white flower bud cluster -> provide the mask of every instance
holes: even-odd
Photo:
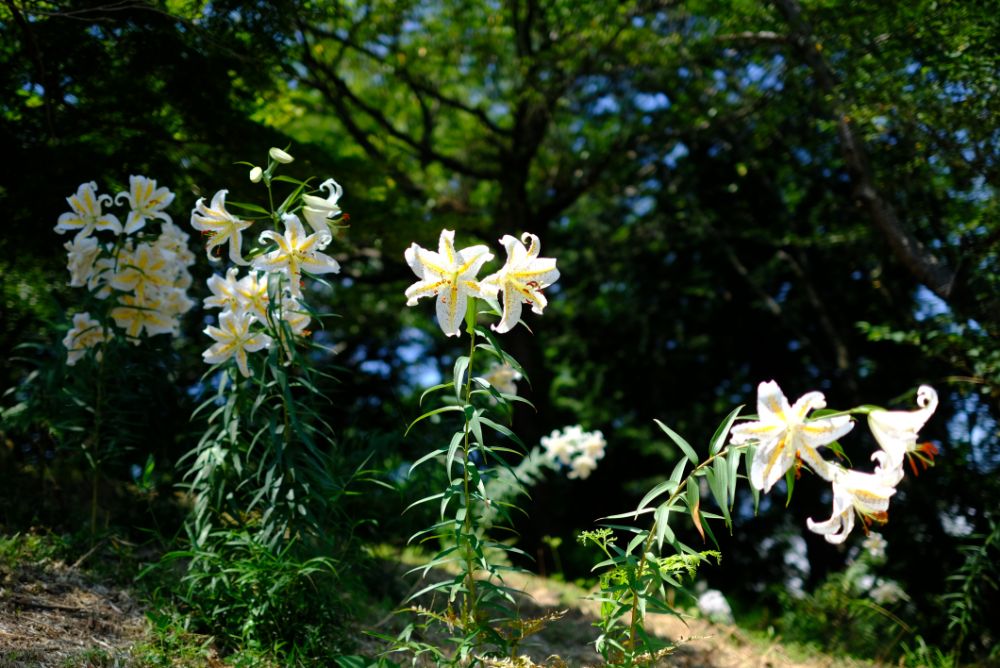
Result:
[[[540,443],[546,452],[546,456],[553,462],[557,461],[570,469],[567,476],[571,479],[586,479],[597,466],[597,461],[605,455],[606,442],[601,431],[585,432],[580,425],[573,425],[560,430],[554,430],[549,436],[541,438]]]

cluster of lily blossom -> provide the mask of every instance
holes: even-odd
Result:
[[[76,193],[67,198],[71,210],[61,215],[54,230],[58,233],[77,232],[72,240],[63,245],[68,254],[69,286],[85,287],[99,299],[113,298],[115,305],[109,309],[109,316],[133,343],[138,344],[141,335],[178,334],[180,327],[179,317],[194,307],[186,292],[192,281],[189,269],[196,259],[187,246],[189,235],[174,225],[166,209],[174,199],[174,194],[147,177],[134,175],[129,178],[129,190],[118,193],[114,198],[107,194],[98,194],[96,182],[81,183]],[[72,327],[62,342],[68,351],[67,364],[74,365],[92,348],[113,337],[113,329],[87,312],[74,314]],[[124,225],[115,214],[104,211],[105,207],[122,205],[124,200],[130,206]],[[146,223],[157,220],[161,222],[159,235],[150,234]],[[97,233],[111,233],[106,239],[99,239]]]
[[[477,245],[458,250],[454,246],[454,230],[441,230],[437,252],[427,250],[414,243],[405,251],[404,258],[419,280],[410,286],[405,292],[407,306],[414,306],[422,297],[435,297],[437,321],[446,336],[459,336],[461,325],[465,317],[469,297],[492,301],[501,295],[502,313],[500,322],[490,327],[499,334],[509,331],[520,321],[523,304],[528,304],[535,313],[542,314],[547,302],[542,290],[553,284],[559,277],[555,259],[539,257],[540,245],[538,236],[525,232],[520,240],[507,234],[499,240],[507,252],[507,261],[500,270],[480,280],[475,277],[483,265],[494,257],[486,245]]]
[[[508,362],[494,362],[483,376],[483,379],[491,385],[498,391],[503,394],[512,395],[517,395],[517,389],[516,382],[522,380],[522,375]]]
[[[889,501],[904,474],[904,460],[910,457],[910,465],[916,473],[915,460],[927,466],[938,450],[930,443],[918,444],[918,432],[936,410],[938,399],[936,391],[928,385],[919,386],[917,397],[917,409],[913,411],[872,410],[868,415],[869,427],[879,446],[871,458],[876,464],[874,471],[869,473],[846,468],[822,456],[818,450],[851,431],[854,425],[853,417],[845,415],[808,419],[809,412],[826,406],[823,393],[809,392],[791,405],[773,380],[759,384],[757,402],[758,420],[737,425],[730,430],[732,444],[755,443],[756,449],[750,468],[750,484],[766,493],[798,461],[833,486],[833,513],[826,521],[807,520],[807,527],[835,545],[844,542],[855,526],[855,515],[859,515],[866,529],[873,522],[887,522]]]
[[[540,438],[540,442],[545,451],[547,458],[553,463],[558,462],[571,470],[566,477],[573,479],[586,479],[596,469],[598,460],[604,457],[606,442],[601,431],[584,432],[580,425],[567,426],[562,430],[555,430],[548,436]]]
[[[244,378],[251,376],[247,354],[271,347],[276,337],[283,342],[286,330],[295,336],[307,335],[312,316],[302,303],[303,272],[317,275],[340,272],[339,262],[322,252],[333,239],[328,220],[342,214],[338,202],[343,190],[332,178],[319,186],[328,191],[328,198],[304,194],[302,213],[311,229],[309,234],[296,213],[286,213],[281,216],[283,231],[265,230],[257,237],[261,248],[252,250],[250,260],[243,258],[243,232],[253,224],[230,213],[226,208],[227,189],[218,191],[207,205],[202,197],[197,202],[191,216],[191,226],[208,237],[206,248],[210,261],[219,261],[214,249],[228,243],[228,257],[234,263],[248,269],[241,278],[239,266],[230,268],[224,277],[217,274],[207,280],[211,295],[203,300],[205,308],[221,308],[218,326],[209,326],[203,331],[216,342],[203,353],[204,362],[217,365],[233,359]],[[271,157],[276,163],[287,164],[293,158],[279,149],[271,149]],[[261,179],[260,167],[251,169],[251,180],[255,182]]]

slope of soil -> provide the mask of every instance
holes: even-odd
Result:
[[[76,565],[57,560],[44,559],[33,564],[0,565],[0,668],[65,668],[73,666],[146,666],[133,655],[132,648],[150,641],[152,632],[139,600],[125,587],[96,582]],[[683,619],[656,614],[648,620],[647,630],[678,645],[678,649],[656,665],[691,668],[866,668],[874,664],[822,656],[796,657],[778,642],[763,643],[736,627],[716,624],[693,617]],[[526,592],[530,598],[520,606],[522,616],[528,618],[559,614],[563,616],[523,642],[522,653],[536,665],[580,667],[602,665],[593,647],[599,608],[580,587],[527,574],[512,574],[507,583]],[[395,634],[409,619],[401,615],[388,614],[368,622],[370,628],[360,627],[356,637],[362,638],[360,650],[372,657],[385,650],[385,645],[363,633],[372,628],[381,634]],[[385,563],[386,577],[401,589],[424,587],[428,582],[400,576],[407,566],[397,561]],[[211,651],[207,660],[196,664],[222,668],[230,664]],[[188,665],[178,656],[169,661],[174,666]],[[450,576],[432,571],[428,578]]]

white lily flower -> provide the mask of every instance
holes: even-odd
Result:
[[[549,436],[540,438],[540,443],[546,452],[546,456],[552,461],[558,461],[565,465],[569,465],[576,450],[575,438],[569,434],[569,429],[564,433],[559,430],[553,430]]]
[[[252,268],[263,271],[283,271],[288,276],[290,293],[297,298],[302,296],[300,284],[302,270],[315,274],[337,273],[341,270],[338,262],[322,252],[333,238],[329,232],[317,232],[307,236],[299,218],[293,214],[285,214],[282,218],[285,228],[284,236],[270,230],[262,232],[259,238],[260,242],[271,241],[277,245],[277,249],[253,260]]]
[[[148,337],[160,334],[170,334],[174,332],[177,326],[176,319],[161,310],[162,305],[159,299],[155,299],[150,295],[139,296],[127,294],[119,296],[119,305],[111,310],[110,314],[117,326],[124,330],[133,343],[138,345],[140,335],[144,330]]]
[[[597,463],[595,459],[585,454],[580,454],[571,461],[570,465],[571,471],[566,475],[570,479],[586,479],[590,476],[591,472],[597,468]]]
[[[341,186],[331,178],[320,184],[319,189],[325,189],[330,194],[325,198],[313,195],[302,195],[304,207],[302,211],[307,223],[317,232],[329,231],[327,220],[342,214],[338,203],[343,191]]]
[[[170,287],[166,287],[159,290],[158,298],[160,302],[161,306],[160,310],[169,318],[173,320],[173,329],[172,334],[176,335],[180,335],[180,325],[179,316],[184,314],[191,310],[194,306],[195,302],[191,300],[184,289]]]
[[[307,310],[302,307],[298,300],[293,297],[287,296],[282,299],[282,304],[280,314],[282,320],[289,325],[292,332],[298,336],[302,336],[306,334],[308,326],[311,322],[311,316]]]
[[[212,254],[212,249],[225,243],[229,242],[229,257],[234,263],[242,265],[249,264],[241,257],[242,237],[242,231],[251,226],[253,222],[240,220],[228,212],[225,207],[225,200],[228,190],[220,190],[213,197],[210,206],[204,205],[204,198],[199,198],[192,213],[191,220],[192,227],[209,237],[206,248],[210,262],[218,260]]]
[[[70,242],[66,242],[63,247],[67,250],[67,268],[70,274],[70,287],[81,287],[86,286],[94,270],[94,266],[101,250],[95,237],[76,237]]]
[[[132,253],[124,250],[119,252],[118,261],[118,270],[110,279],[111,286],[116,289],[126,291],[133,291],[137,297],[142,298],[151,286],[161,287],[168,286],[173,282],[167,260],[159,250],[142,242]]]
[[[601,431],[585,432],[580,425],[572,425],[560,430],[555,430],[548,436],[540,438],[540,444],[544,448],[546,457],[553,462],[558,461],[571,469],[570,478],[586,478],[597,465],[597,460],[603,457],[605,453],[606,442]]]
[[[872,522],[885,523],[888,518],[889,499],[896,491],[892,478],[879,473],[865,473],[843,468],[836,464],[831,464],[833,488],[833,511],[830,519],[818,523],[807,517],[807,526],[811,531],[824,536],[827,542],[834,544],[843,543],[854,527],[856,514],[860,515],[866,527]]]
[[[244,303],[238,291],[239,281],[236,277],[239,271],[239,267],[231,267],[224,278],[216,273],[207,280],[207,284],[212,294],[203,300],[204,309],[219,308],[225,311],[230,311],[241,315],[244,311]]]
[[[504,394],[517,395],[517,388],[515,382],[521,380],[521,374],[517,371],[507,362],[494,362],[482,378],[500,392]]]
[[[87,280],[87,288],[99,299],[105,299],[111,294],[110,279],[114,276],[116,261],[114,257],[98,257],[94,264]]]
[[[907,456],[919,458],[926,466],[937,452],[936,447],[929,443],[917,445],[919,431],[935,411],[938,405],[938,396],[935,390],[926,384],[918,388],[917,399],[918,409],[913,411],[888,411],[880,409],[872,411],[868,417],[869,426],[881,449],[872,455],[872,460],[877,462],[879,470],[894,472],[900,479],[903,474],[903,461]],[[911,458],[911,465],[916,475],[917,469]]]
[[[87,350],[111,338],[110,333],[105,331],[103,326],[88,313],[84,312],[73,315],[73,325],[62,342],[68,352],[67,365],[73,366],[85,355]]]
[[[507,252],[507,261],[499,271],[489,276],[482,281],[484,291],[490,288],[494,293],[502,291],[503,313],[500,323],[490,327],[499,333],[507,332],[515,326],[520,318],[523,302],[531,305],[533,313],[542,314],[548,302],[541,291],[555,282],[559,277],[555,258],[539,258],[540,246],[538,236],[528,233],[524,233],[521,241],[507,234],[500,240]],[[527,250],[523,242],[529,242]]]
[[[96,192],[97,188],[96,182],[82,183],[76,193],[66,199],[72,210],[59,216],[55,230],[59,235],[74,229],[79,230],[76,236],[79,239],[90,236],[95,230],[109,230],[116,234],[121,234],[123,228],[115,215],[103,213],[102,209],[103,205],[111,205],[113,201],[110,195],[105,194],[98,196]]]
[[[577,448],[579,452],[595,460],[603,458],[605,454],[606,442],[601,431],[596,431],[585,434],[583,439],[578,442]]]
[[[259,274],[253,270],[239,280],[236,286],[236,293],[241,303],[241,309],[252,314],[256,320],[263,323],[267,322],[267,314],[270,298],[268,294],[266,274]]]
[[[735,445],[757,440],[757,449],[751,465],[751,485],[767,493],[799,457],[818,475],[827,481],[832,479],[831,464],[818,453],[818,448],[834,441],[850,431],[854,425],[852,418],[845,416],[807,420],[807,415],[811,410],[826,407],[825,398],[821,392],[809,392],[790,405],[776,382],[770,381],[759,384],[757,406],[759,420],[734,426],[731,431],[731,442]]]
[[[190,235],[175,224],[171,222],[164,222],[161,227],[160,234],[154,244],[161,246],[165,250],[169,250],[178,256],[178,261],[187,264],[193,264],[196,258],[189,248],[187,243],[190,239]]]
[[[209,336],[217,342],[202,353],[204,361],[209,364],[218,364],[234,358],[241,373],[245,378],[250,376],[247,353],[255,352],[270,346],[272,339],[263,332],[251,332],[249,328],[254,319],[248,314],[237,315],[231,312],[222,312],[219,318],[220,327],[208,326],[203,332]]]
[[[124,227],[124,233],[131,234],[145,227],[146,220],[156,218],[168,223],[172,222],[171,216],[163,211],[174,199],[175,195],[166,187],[157,188],[155,179],[150,179],[144,176],[131,175],[129,191],[119,192],[114,200],[119,205],[122,198],[127,200],[131,208]]]
[[[408,287],[405,293],[407,306],[413,306],[423,297],[436,296],[436,311],[438,323],[447,336],[459,336],[461,324],[465,315],[468,296],[479,297],[483,296],[481,285],[476,279],[476,275],[484,263],[493,257],[486,245],[476,245],[457,251],[454,246],[454,230],[442,230],[439,239],[439,249],[437,253],[425,249],[414,243],[405,252],[405,259],[413,271],[420,280]]]

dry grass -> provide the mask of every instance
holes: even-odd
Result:
[[[44,560],[35,564],[20,564],[12,568],[0,566],[0,668],[19,666],[55,667],[112,664],[115,656],[122,656],[144,633],[145,619],[137,601],[124,589],[108,587],[88,580],[78,569],[59,561]]]

